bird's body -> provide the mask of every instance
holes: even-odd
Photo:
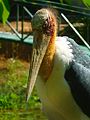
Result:
[[[46,115],[49,120],[90,120],[90,69],[90,56],[76,43],[71,39],[67,37],[56,37],[56,27],[57,27],[55,18],[53,14],[49,10],[45,9],[41,9],[41,10],[37,12],[33,19],[34,40],[33,52],[32,56],[31,69],[30,73],[31,77],[31,81],[28,85],[28,93],[31,93],[32,90],[36,79],[36,86],[38,93],[39,96],[42,103],[43,109]],[[41,20],[41,23],[37,25],[36,21],[40,22]]]
[[[71,93],[71,92],[70,88],[65,79],[65,73],[67,69],[69,69],[70,64],[74,59],[73,53],[72,46],[69,41],[66,40],[70,38],[64,37],[59,37],[57,41],[56,42],[56,50],[54,58],[53,69],[47,81],[45,81],[38,75],[36,83],[37,90],[42,103],[43,109],[46,114],[50,120],[90,120],[82,111],[76,103]],[[69,77],[73,75],[68,76]]]

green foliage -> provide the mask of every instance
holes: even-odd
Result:
[[[33,110],[29,111],[0,111],[0,120],[47,120],[42,114],[40,110]]]
[[[63,3],[63,0],[60,0],[61,3]]]
[[[3,23],[5,23],[9,15],[10,10],[9,1],[7,0],[0,0],[0,18]]]
[[[77,6],[79,4],[81,4],[83,3],[86,7],[90,7],[90,0],[78,0],[77,4],[78,2]],[[66,1],[68,4],[73,5],[73,1],[75,0],[60,0],[60,2]]]
[[[82,0],[85,5],[90,8],[90,0]]]
[[[0,109],[7,109],[11,110],[18,109],[16,110],[21,109],[26,109],[26,100],[25,102],[26,94],[27,81],[28,77],[28,68],[27,68],[23,65],[21,61],[12,59],[9,59],[7,62],[7,69],[1,72],[0,73]],[[36,93],[36,90],[34,90],[33,94],[28,104],[29,108],[27,109],[39,108],[41,104],[40,103],[39,99]]]

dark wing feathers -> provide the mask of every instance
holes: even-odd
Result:
[[[90,57],[88,53],[88,52],[83,51],[83,49],[78,46],[80,45],[77,45],[73,40],[69,42],[71,43],[73,47],[72,50],[73,48],[74,59],[67,70],[66,69],[65,75],[65,79],[68,83],[70,87],[72,95],[76,102],[85,114],[90,117]]]
[[[67,39],[70,43],[72,46],[71,50],[72,49],[73,49],[74,61],[75,59],[76,63],[80,63],[81,64],[87,68],[89,68],[90,70],[90,50],[88,48],[84,47],[83,47],[79,45],[72,39],[67,37]]]
[[[65,74],[65,78],[67,81],[70,87],[71,91],[72,94],[76,102],[85,114],[87,114],[90,118],[90,70],[89,70],[80,64],[78,64],[74,62],[73,62],[71,66],[68,70],[66,70]]]
[[[65,78],[67,81],[70,87],[71,91],[72,94],[76,102],[85,114],[87,114],[90,118],[90,70],[89,70],[80,64],[78,64],[74,62],[73,62],[69,69],[67,70],[66,70],[65,74]]]

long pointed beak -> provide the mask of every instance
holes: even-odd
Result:
[[[32,92],[35,85],[35,84],[39,70],[43,59],[46,52],[47,48],[50,38],[51,37],[44,34],[37,32],[39,33],[35,32],[34,33],[33,44],[33,48],[31,61],[29,75],[27,86],[27,93],[26,100],[28,101],[30,97]]]

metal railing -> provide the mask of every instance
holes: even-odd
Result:
[[[65,12],[70,12],[71,14],[75,14],[87,17],[87,21],[89,21],[90,19],[90,10],[85,8],[74,6],[72,6],[68,5],[55,2],[50,1],[46,0],[48,1],[42,1],[40,0],[28,2],[23,2],[19,0],[14,0],[16,4],[17,11],[16,20],[16,29],[11,25],[9,21],[6,22],[7,24],[12,30],[21,41],[22,42],[30,36],[30,33],[29,33],[26,35],[24,35],[24,11],[25,11],[31,19],[33,17],[33,15],[27,7],[31,5],[36,6],[44,7],[53,6],[51,7],[61,11],[60,13],[63,18],[70,26],[79,37],[90,50],[89,44],[88,46],[87,42],[89,42],[90,38],[89,31],[90,33],[90,22],[87,22],[88,26],[87,24],[87,40],[84,40],[84,39],[80,34],[74,27],[67,18],[62,12],[62,11]],[[18,31],[18,29],[19,25],[18,27],[19,17],[20,16],[19,13],[20,9],[22,10],[21,21],[21,35]]]

